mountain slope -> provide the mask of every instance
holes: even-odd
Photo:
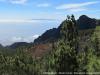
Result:
[[[40,36],[38,37],[40,38],[35,39],[34,42],[35,44],[44,43],[51,42],[55,41],[59,38],[60,32],[59,28],[55,28],[48,30]]]
[[[58,28],[55,28],[48,30],[39,37],[36,39],[34,41],[35,44],[44,43],[56,41],[58,41],[56,40],[60,38],[60,31],[62,26],[65,21],[63,21]],[[83,15],[82,16],[81,15],[77,21],[78,27],[78,28],[82,30],[83,29],[89,29],[97,27],[96,26],[96,20],[88,17],[89,16]]]
[[[33,57],[40,57],[46,54],[51,50],[52,50],[52,43],[58,41],[60,39],[61,35],[60,30],[61,32],[61,27],[62,29],[63,25],[66,25],[65,22],[66,24],[66,20],[62,22],[58,28],[55,28],[48,30],[36,39],[35,39],[33,43],[19,42],[15,43],[10,46],[6,47],[13,50],[18,48],[22,48],[25,47],[24,50],[28,49],[26,50],[31,54],[32,54]],[[82,44],[82,48],[85,46],[83,45],[88,43],[84,43],[84,40],[89,39],[94,31],[94,30],[96,26],[96,20],[88,17],[86,15],[82,15],[82,17],[81,15],[77,21],[76,21],[78,25],[78,27],[80,30],[80,35],[82,38],[80,39],[83,39],[79,41],[81,41],[80,44]]]

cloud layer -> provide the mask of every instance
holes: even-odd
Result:
[[[52,7],[54,8],[59,10],[60,9],[69,10],[67,11],[76,12],[88,10],[87,6],[93,5],[99,3],[100,3],[100,1],[87,1],[89,2],[76,3],[70,3],[58,5],[59,6],[54,5],[54,7],[53,6],[53,4],[51,3],[45,2],[47,3],[42,3],[38,4],[40,3],[35,4],[35,7],[39,7],[37,8],[42,7],[40,8],[48,7]],[[29,0],[0,0],[0,2],[8,2],[12,4],[18,4],[22,5],[27,4]]]
[[[56,9],[64,9],[74,12],[82,11],[87,10],[86,7],[87,6],[99,3],[100,1],[91,1],[93,2],[89,2],[79,3],[67,4],[63,4],[56,7]]]
[[[47,7],[52,6],[48,3],[43,3],[41,4],[37,4],[37,7]]]
[[[13,4],[24,4],[28,1],[26,0],[11,0],[9,1]]]
[[[0,23],[36,23],[40,21],[37,20],[30,20],[18,19],[2,19],[1,18]]]
[[[67,4],[65,4],[61,5],[55,8],[58,9],[73,9],[82,7],[94,4],[99,3],[99,1],[93,1],[95,2],[91,2],[79,3]]]
[[[12,43],[15,42],[33,42],[34,40],[35,39],[39,37],[39,35],[32,35],[34,36],[24,37],[12,37],[11,39]]]
[[[8,2],[14,4],[23,4],[27,3],[28,0],[0,0],[0,2]]]

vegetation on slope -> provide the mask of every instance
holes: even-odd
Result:
[[[60,31],[60,39],[59,37],[58,41],[52,43],[52,50],[50,51],[42,57],[38,59],[39,58],[32,58],[28,51],[28,48],[24,47],[23,48],[21,47],[17,48],[17,50],[16,54],[11,55],[5,54],[1,51],[0,56],[0,75],[39,75],[43,74],[50,75],[51,73],[55,75],[64,74],[69,75],[68,73],[72,74],[73,75],[76,73],[83,73],[82,75],[84,74],[89,75],[93,73],[98,72],[100,71],[100,50],[99,45],[100,47],[99,39],[94,29],[90,30],[82,31],[79,30],[75,19],[73,15],[71,16],[67,16],[67,19],[60,25],[62,25]],[[98,29],[97,27],[96,29]],[[84,48],[83,46],[84,44]]]

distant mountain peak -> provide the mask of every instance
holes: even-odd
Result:
[[[77,21],[77,22],[79,29],[89,29],[97,27],[96,26],[96,20],[92,18],[87,17],[89,16],[83,15],[81,16],[80,16],[78,20]]]
[[[90,18],[86,15],[82,15],[78,18],[81,19]]]
[[[14,49],[25,46],[28,46],[30,44],[26,42],[16,42],[11,45],[7,47],[10,47],[8,48]]]

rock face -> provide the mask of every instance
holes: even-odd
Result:
[[[83,16],[80,16],[78,20],[77,21],[77,22],[79,29],[89,29],[97,27],[96,26],[96,20],[88,17],[85,15],[81,15]]]
[[[28,50],[30,54],[34,57],[40,58],[41,56],[45,56],[44,55],[49,53],[52,49],[52,44],[48,43],[44,44],[41,44],[35,45]]]

